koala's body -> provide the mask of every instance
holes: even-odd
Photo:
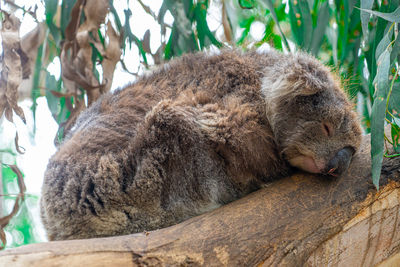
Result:
[[[50,240],[87,238],[127,234],[152,230],[172,225],[230,202],[258,189],[264,184],[289,174],[296,167],[312,173],[339,175],[346,170],[353,153],[359,148],[361,131],[357,117],[339,84],[329,70],[311,56],[302,53],[285,55],[276,51],[243,53],[236,50],[224,50],[217,54],[200,53],[181,57],[140,78],[137,82],[122,89],[105,95],[82,114],[71,132],[50,161],[45,176],[41,201],[41,215]]]

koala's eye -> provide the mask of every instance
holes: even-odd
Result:
[[[333,130],[332,126],[328,123],[324,122],[322,122],[321,126],[323,131],[326,136],[331,137],[333,134]]]

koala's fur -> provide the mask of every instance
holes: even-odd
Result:
[[[184,56],[167,64],[131,85],[104,96],[80,116],[72,132],[49,162],[44,181],[41,202],[41,215],[50,240],[87,238],[127,234],[166,227],[218,207],[241,197],[259,188],[266,183],[289,174],[293,166],[311,172],[328,173],[327,166],[333,157],[338,158],[340,165],[352,159],[336,156],[341,149],[348,147],[354,152],[359,148],[361,131],[357,117],[339,84],[330,71],[314,58],[302,53],[285,55],[276,51],[243,53],[236,50],[226,50],[214,55],[202,53]]]

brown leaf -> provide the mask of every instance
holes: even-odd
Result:
[[[67,54],[74,54],[72,48],[74,47],[73,43],[65,42],[61,52],[61,57],[62,77],[74,82],[75,82],[86,90],[94,89],[99,88],[100,84],[91,84],[92,80],[88,81],[88,78],[84,76],[85,72],[82,74],[79,70],[78,66],[83,66],[83,60],[78,58],[79,52],[76,59],[70,59]],[[92,65],[91,60],[90,61],[90,65]]]
[[[89,31],[97,30],[100,26],[105,20],[105,18],[108,12],[109,5],[109,1],[107,0],[86,0],[86,2],[84,8],[85,15],[86,19],[85,23],[88,25],[86,29]]]
[[[7,226],[9,222],[14,216],[18,211],[20,206],[20,201],[22,200],[22,196],[20,195],[18,195],[16,199],[12,210],[10,214],[1,218],[0,219],[0,234],[1,240],[3,244],[4,245],[0,246],[0,250],[4,248],[6,246],[7,242],[5,236],[5,234],[3,229]]]
[[[4,249],[7,243],[6,236],[3,228],[1,226],[0,228],[0,239],[2,243],[0,246],[0,250]]]
[[[227,42],[231,43],[232,41],[232,31],[227,14],[225,0],[223,0],[222,3],[222,23],[224,32],[224,36],[225,36]]]
[[[151,54],[150,41],[150,31],[149,29],[145,32],[142,42],[143,50],[148,53]]]
[[[25,117],[22,109],[18,105],[18,87],[22,80],[22,75],[21,54],[22,51],[20,43],[19,31],[20,21],[12,14],[8,15],[5,11],[4,14],[3,26],[0,31],[2,39],[3,50],[3,54],[1,78],[2,82],[0,84],[0,112],[1,110],[0,117],[4,111],[6,116],[9,121],[13,121],[13,111],[25,122]]]
[[[18,153],[23,154],[25,153],[25,148],[19,146],[18,141],[19,140],[18,136],[18,132],[16,132],[16,135],[14,140],[16,149]]]
[[[10,214],[6,216],[0,218],[0,238],[2,242],[2,245],[0,246],[0,250],[4,248],[6,246],[7,242],[6,237],[4,231],[4,229],[15,215],[18,212],[20,205],[24,199],[26,188],[23,180],[23,176],[22,174],[16,165],[8,165],[15,174],[16,172],[19,187],[19,191],[20,191],[16,199],[12,210]]]
[[[105,85],[101,87],[101,93],[107,92],[110,90],[116,65],[120,59],[122,53],[121,50],[121,40],[119,36],[114,29],[109,21],[107,25],[107,30],[106,34],[109,40],[106,50],[104,58],[102,62],[103,72],[103,82],[101,82]]]
[[[54,96],[59,98],[64,97],[71,97],[75,95],[72,93],[63,93],[52,90],[50,91],[53,96],[54,94]]]
[[[46,26],[44,21],[36,26],[33,30],[24,36],[21,41],[21,45],[22,53],[27,57],[22,60],[23,75],[23,79],[27,79],[31,74],[34,67],[35,61],[36,61],[37,51],[39,47],[43,42],[46,34]]]
[[[71,41],[75,39],[76,32],[79,26],[79,23],[83,7],[83,0],[77,0],[71,11],[71,15],[70,16],[71,18],[69,23],[66,28],[65,33],[65,37],[67,41]]]
[[[26,191],[26,187],[24,182],[22,173],[16,165],[8,165],[11,169],[17,176],[17,180],[20,192],[20,194],[22,198],[23,201],[24,199],[24,195]]]

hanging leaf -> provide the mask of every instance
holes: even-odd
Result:
[[[391,22],[400,23],[400,8],[399,6],[396,10],[391,13],[384,13],[382,12],[365,9],[361,9],[359,10],[364,11],[366,12],[377,16]]]
[[[329,22],[330,15],[329,12],[329,2],[327,1],[323,3],[318,12],[318,17],[316,27],[313,32],[312,39],[309,51],[314,55],[318,55],[319,50],[327,29]]]
[[[362,27],[363,35],[366,36],[367,36],[368,28],[368,24],[370,17],[370,13],[369,13],[363,10],[371,10],[373,5],[374,0],[361,0],[361,15],[360,13],[362,23]]]
[[[0,74],[0,118],[4,112],[6,119],[13,123],[13,112],[15,112],[22,120],[25,124],[25,116],[23,110],[18,105],[18,88],[22,80],[23,75],[22,60],[26,56],[21,48],[19,34],[20,20],[13,14],[9,14],[3,11],[4,18],[0,32],[2,39],[3,52],[2,71]]]
[[[284,42],[286,48],[290,53],[290,48],[287,40],[281,28],[279,20],[275,11],[275,9],[271,0],[265,0],[265,2],[271,14],[271,15],[277,26],[279,31],[279,33]]]
[[[390,63],[390,52],[387,48],[381,55],[378,60],[378,67],[375,87],[376,91],[374,96],[375,100],[372,107],[371,118],[371,147],[372,169],[372,179],[375,186],[379,191],[379,182],[381,171],[382,163],[384,152],[384,125],[386,109],[386,102],[388,91],[388,79]]]
[[[375,57],[378,63],[378,59],[383,52],[383,51],[387,49],[387,48],[391,42],[393,33],[394,32],[390,29],[394,28],[389,26],[392,26],[389,24],[386,26],[389,27],[386,34],[383,37],[379,43],[376,49],[375,56]]]
[[[394,122],[396,123],[394,124],[392,124],[391,127],[391,132],[392,142],[394,150],[396,153],[400,153],[400,119],[396,118],[395,118]]]
[[[56,44],[58,45],[61,39],[61,34],[59,28],[54,24],[53,19],[57,12],[58,2],[58,0],[45,0],[45,9],[46,23],[53,37]]]
[[[246,9],[253,9],[255,6],[255,0],[239,0],[239,4],[241,8]]]

